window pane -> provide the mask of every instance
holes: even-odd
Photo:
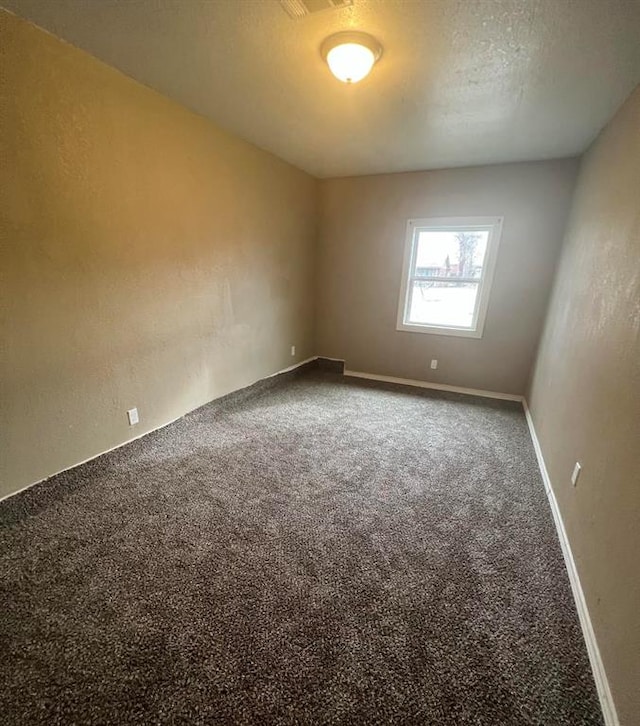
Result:
[[[480,278],[485,260],[489,230],[457,231],[418,231],[416,253],[415,276],[419,277],[423,276]]]
[[[471,328],[473,323],[473,317],[478,289],[478,283],[466,283],[451,281],[414,281],[410,291],[408,323]]]

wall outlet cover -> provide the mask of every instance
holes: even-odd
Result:
[[[576,461],[571,477],[571,482],[574,487],[576,486],[580,475],[581,469],[582,468],[580,463]]]
[[[136,425],[139,421],[139,416],[137,408],[133,408],[127,411],[127,415],[129,422],[130,426]]]

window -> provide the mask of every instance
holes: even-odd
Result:
[[[480,338],[482,335],[500,237],[502,218],[438,218],[409,220],[408,224],[397,326],[398,330]]]

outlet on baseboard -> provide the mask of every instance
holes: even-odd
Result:
[[[296,355],[296,347],[297,346],[293,345],[291,347],[291,355],[292,357]]]
[[[432,359],[430,365],[431,369],[435,370],[436,369],[438,368],[438,360],[436,359]]]
[[[576,461],[571,477],[571,482],[574,487],[577,485],[578,481],[581,471],[582,468],[580,463]]]
[[[139,423],[139,416],[137,408],[133,408],[127,411],[127,415],[130,427]]]

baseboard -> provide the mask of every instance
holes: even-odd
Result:
[[[368,373],[344,369],[345,376],[398,384],[416,387],[459,393],[467,395],[522,402],[524,398],[520,395],[510,394],[478,389],[467,388],[418,380],[401,378]]]
[[[101,456],[124,446],[164,428],[174,423],[192,412],[188,411],[156,427],[127,440],[76,463],[55,472],[41,479],[26,485],[15,491],[6,494],[0,497],[0,502],[8,499],[27,490],[36,485],[46,481],[53,477],[87,463]],[[237,390],[240,391],[250,387],[262,380],[267,380],[274,377],[291,372],[316,360],[318,356],[313,356],[267,376]],[[209,403],[217,399],[213,399]]]
[[[523,406],[538,464],[554,520],[573,594],[583,635],[586,645],[595,683],[602,710],[605,726],[619,726],[619,721],[593,627],[568,538],[546,466],[541,448],[526,400],[523,398]]]
[[[23,492],[60,474],[87,463],[103,455],[111,452],[170,425],[182,418],[190,412],[187,412],[175,418],[154,428],[142,433],[99,453],[57,471],[41,479],[26,485],[18,490],[11,492],[0,497],[0,502],[4,501]]]

